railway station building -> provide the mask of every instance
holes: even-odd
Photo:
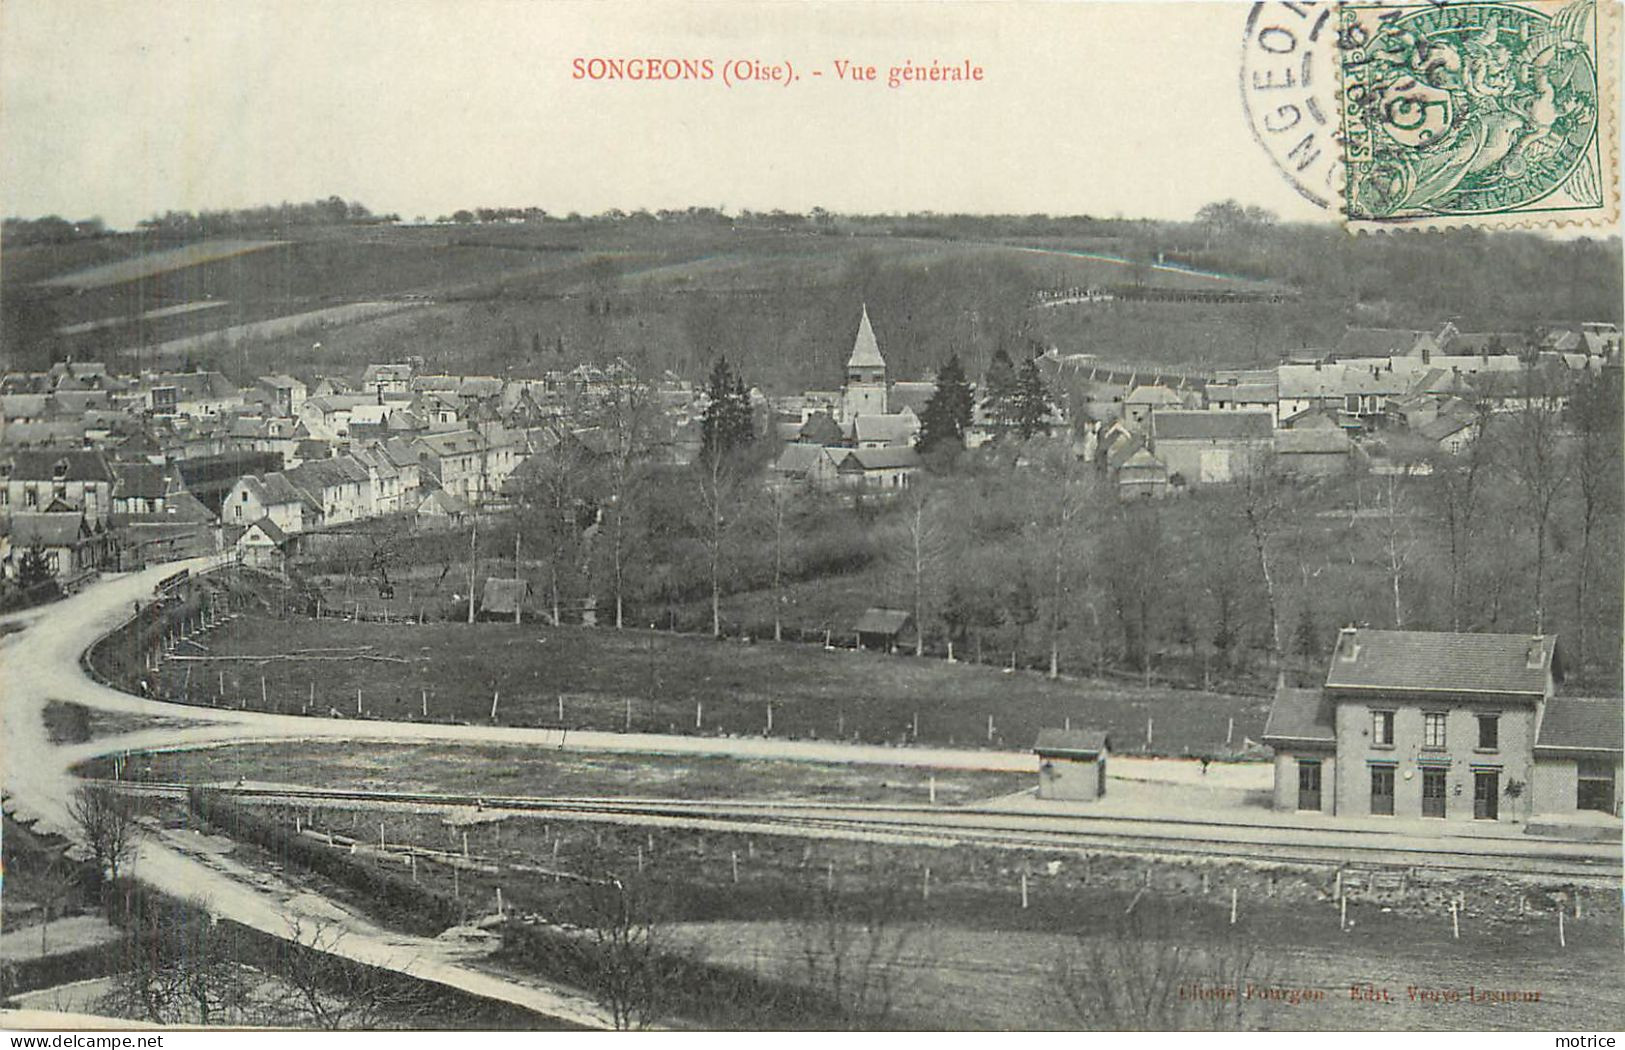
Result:
[[[1622,771],[1622,700],[1555,696],[1563,675],[1561,652],[1554,636],[1342,629],[1322,687],[1278,689],[1263,738],[1274,751],[1274,808],[1331,815],[1507,821],[1598,819],[1620,815]]]

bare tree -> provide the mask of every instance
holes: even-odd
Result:
[[[780,478],[774,480],[768,487],[769,507],[773,531],[773,571],[774,641],[782,641],[782,622],[785,599],[783,587],[784,583],[786,527],[787,512],[795,494],[786,479]]]
[[[1581,539],[1577,577],[1575,667],[1583,671],[1587,657],[1588,594],[1593,546],[1597,525],[1609,515],[1617,512],[1621,495],[1621,417],[1618,391],[1606,379],[1588,377],[1576,385],[1570,401],[1570,412],[1578,436],[1573,463],[1581,500]]]
[[[264,1011],[264,975],[249,969],[236,958],[235,947],[201,901],[178,904],[150,901],[133,917],[132,926],[121,948],[121,965],[99,1007],[102,1012],[168,1025],[257,1024],[273,1020]]]
[[[1461,630],[1464,623],[1465,588],[1471,546],[1478,532],[1478,517],[1483,497],[1483,488],[1494,458],[1488,453],[1491,446],[1488,433],[1491,411],[1490,402],[1481,399],[1478,403],[1471,441],[1460,453],[1440,453],[1433,458],[1431,466],[1445,521],[1448,550],[1449,596],[1453,630]]]
[[[74,791],[68,803],[68,813],[100,873],[112,881],[118,881],[123,868],[135,857],[140,830],[135,803],[131,798],[105,785],[81,784]]]
[[[1512,473],[1520,488],[1524,507],[1535,528],[1534,632],[1543,634],[1545,623],[1545,587],[1547,537],[1553,509],[1574,467],[1560,430],[1563,399],[1557,384],[1531,367],[1524,372],[1522,394],[1507,437],[1511,445],[1508,461]]]
[[[1048,506],[1040,509],[1043,524],[1047,526],[1052,573],[1049,607],[1049,677],[1058,678],[1060,671],[1060,647],[1062,633],[1067,623],[1066,613],[1072,583],[1083,560],[1076,556],[1080,547],[1077,520],[1088,505],[1091,494],[1088,475],[1067,441],[1053,446],[1045,458],[1048,469],[1042,491]]]
[[[719,637],[723,634],[720,608],[723,578],[727,568],[727,541],[737,522],[739,501],[742,487],[741,466],[734,457],[721,450],[706,451],[695,464],[694,469],[701,522],[706,544],[712,627],[713,637]]]
[[[628,515],[639,492],[641,476],[639,468],[647,448],[655,407],[649,385],[621,360],[610,370],[609,389],[602,405],[605,423],[607,463],[605,471],[609,509],[609,547],[611,582],[615,607],[615,627],[620,630],[624,622],[625,575],[628,559]]]
[[[1239,485],[1242,515],[1256,555],[1264,588],[1270,624],[1273,662],[1278,667],[1284,658],[1278,603],[1271,549],[1275,528],[1284,515],[1286,500],[1272,457],[1261,455],[1255,457],[1241,478]]]
[[[295,916],[287,918],[287,938],[281,942],[275,975],[286,985],[284,1012],[298,1018],[302,1027],[334,1031],[412,1027],[411,1021],[425,1013],[426,999],[405,990],[399,981],[375,969],[336,955],[346,931],[328,920],[316,919],[308,928],[303,920]]]
[[[667,1011],[675,958],[669,950],[661,908],[653,884],[643,880],[614,878],[584,884],[580,901],[585,935],[596,950],[597,978],[593,990],[601,1004],[609,1011],[615,1030],[644,1029]]]
[[[869,886],[859,895],[842,894],[839,887],[823,883],[813,896],[811,912],[796,922],[792,934],[806,984],[830,997],[849,1030],[884,1028],[896,1009],[900,966],[914,939],[917,927],[908,921],[911,897],[890,881],[879,887]]]
[[[563,604],[581,560],[582,530],[579,518],[594,462],[593,453],[573,428],[565,425],[554,448],[534,455],[526,461],[524,479],[516,488],[526,535],[534,538],[532,546],[545,552],[548,566],[548,590],[552,620],[555,626],[561,623]]]
[[[916,636],[915,656],[923,656],[927,614],[939,585],[938,574],[946,545],[933,493],[921,483],[906,491],[901,500],[901,542],[895,549],[894,561],[906,579]]]
[[[1405,621],[1402,600],[1402,586],[1414,544],[1414,538],[1408,513],[1401,509],[1402,479],[1405,475],[1394,473],[1386,475],[1384,487],[1385,556],[1390,579],[1394,627],[1403,630]]]
[[[1079,934],[1072,946],[1055,964],[1049,989],[1066,1025],[1097,1031],[1236,1030],[1248,1027],[1250,999],[1245,995],[1247,985],[1262,980],[1253,946],[1239,938],[1193,942],[1190,932],[1167,921],[1143,918],[1144,912],[1134,912],[1102,930]]]

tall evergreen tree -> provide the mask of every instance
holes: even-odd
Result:
[[[984,378],[984,392],[982,406],[989,423],[996,433],[1001,436],[1014,426],[1014,402],[1017,386],[1017,376],[1013,363],[1004,348],[1000,347],[994,354]]]
[[[938,372],[935,389],[922,410],[921,427],[916,443],[917,449],[924,454],[938,448],[963,448],[972,417],[973,395],[958,355],[954,353]]]
[[[1022,367],[1017,377],[1014,390],[1010,399],[1010,426],[1020,440],[1025,441],[1047,431],[1054,406],[1044,379],[1036,364],[1036,359],[1029,359]]]
[[[755,439],[753,418],[747,389],[742,378],[735,373],[724,357],[719,357],[710,374],[707,387],[708,403],[702,422],[703,449],[707,457],[727,458],[747,448]]]

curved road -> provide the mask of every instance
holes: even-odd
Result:
[[[215,559],[196,559],[103,580],[69,599],[9,622],[25,627],[0,639],[0,750],[5,757],[3,779],[8,809],[20,817],[37,820],[39,829],[77,837],[65,807],[75,783],[68,771],[75,750],[52,747],[43,722],[43,708],[49,700],[76,702],[96,709],[218,723],[206,731],[221,739],[302,736],[310,727],[287,724],[300,720],[189,709],[128,696],[87,679],[78,658],[96,639],[118,625],[135,600],[150,598],[155,583],[182,567],[203,572]],[[584,997],[516,979],[494,976],[460,964],[435,941],[396,934],[354,920],[345,922],[343,937],[324,949],[366,964],[387,968],[588,1027],[610,1027],[606,1013]],[[172,895],[201,901],[213,913],[278,937],[290,937],[288,897],[265,893],[149,836],[131,869],[136,877]],[[173,739],[175,732],[162,730],[100,740],[102,752],[123,750],[137,738]]]

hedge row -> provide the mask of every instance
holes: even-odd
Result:
[[[422,936],[434,936],[463,920],[462,905],[457,899],[304,836],[273,819],[269,819],[230,801],[218,792],[194,787],[187,793],[190,812],[230,838],[255,843],[274,853],[282,863],[295,865],[323,875],[364,895],[369,910],[387,925]]]
[[[706,1030],[828,1030],[881,1027],[906,1023],[898,1017],[853,1016],[840,1002],[818,990],[746,972],[677,953],[665,953],[652,963],[659,977],[662,1023],[670,1024],[679,1018],[683,1024]],[[555,927],[526,925],[516,920],[504,924],[502,957],[527,971],[559,983],[590,990],[601,989],[612,976],[603,952],[590,941]]]

